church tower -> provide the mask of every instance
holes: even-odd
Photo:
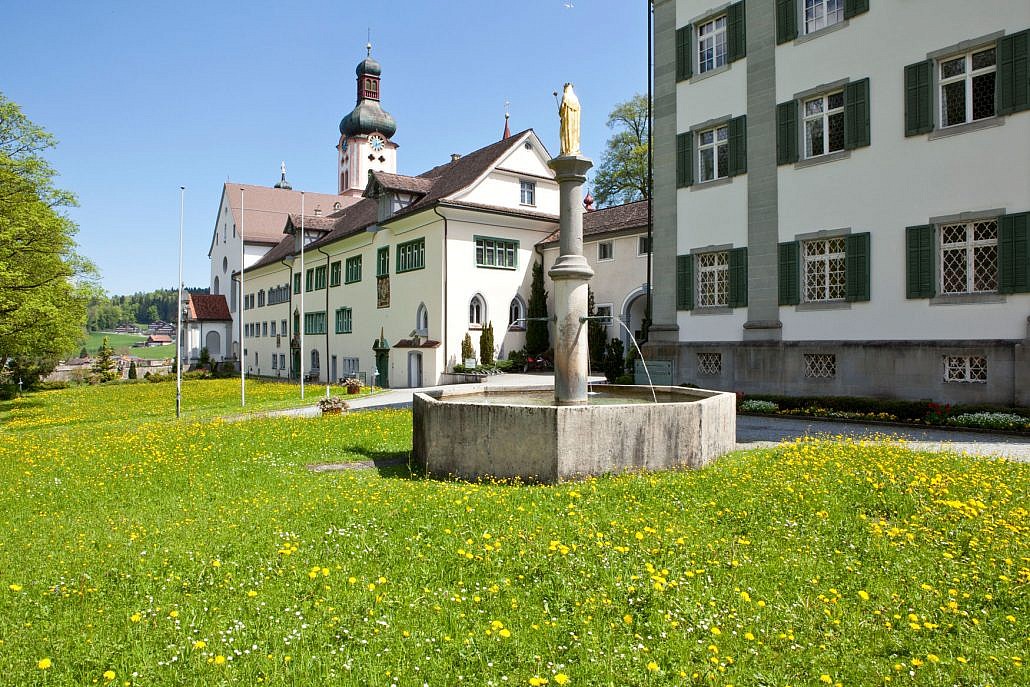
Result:
[[[338,150],[338,170],[339,194],[352,197],[360,197],[366,187],[368,174],[372,170],[395,173],[397,168],[396,151],[398,146],[390,139],[396,131],[396,121],[380,106],[380,88],[381,66],[371,55],[371,44],[366,45],[367,57],[356,66],[357,98],[355,108],[341,120]]]

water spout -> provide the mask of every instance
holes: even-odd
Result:
[[[658,403],[656,394],[652,380],[643,355],[636,340],[628,326],[624,323],[622,319],[613,315],[597,315],[593,316],[586,316],[580,317],[580,322],[583,323],[592,320],[613,320],[619,323],[626,332],[634,346],[639,356],[653,396],[654,403]]]

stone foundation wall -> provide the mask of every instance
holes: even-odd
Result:
[[[643,353],[648,359],[673,361],[673,379],[676,384],[692,384],[704,388],[747,393],[819,396],[857,396],[934,401],[938,402],[1030,406],[1030,345],[1025,341],[994,341],[954,340],[950,341],[902,341],[734,342],[658,344],[648,346]],[[987,358],[987,382],[945,382],[944,377],[944,356],[974,356]],[[833,355],[836,373],[827,379],[806,377],[805,354]],[[715,374],[705,374],[699,367],[699,354],[721,353],[721,370]]]

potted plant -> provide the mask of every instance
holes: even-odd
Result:
[[[343,383],[346,388],[348,394],[356,394],[360,392],[362,387],[361,381],[355,378],[346,378]]]
[[[318,400],[318,405],[323,415],[330,414],[340,414],[344,411],[349,409],[349,405],[346,401],[339,397],[325,397]]]

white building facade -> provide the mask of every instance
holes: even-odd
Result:
[[[655,289],[651,355],[673,361],[675,382],[754,393],[889,396],[973,403],[1030,404],[1030,225],[1030,142],[1030,4],[996,0],[973,4],[949,0],[891,3],[875,0],[748,0],[727,5],[700,0],[656,1],[655,141],[655,275],[673,275]]]

